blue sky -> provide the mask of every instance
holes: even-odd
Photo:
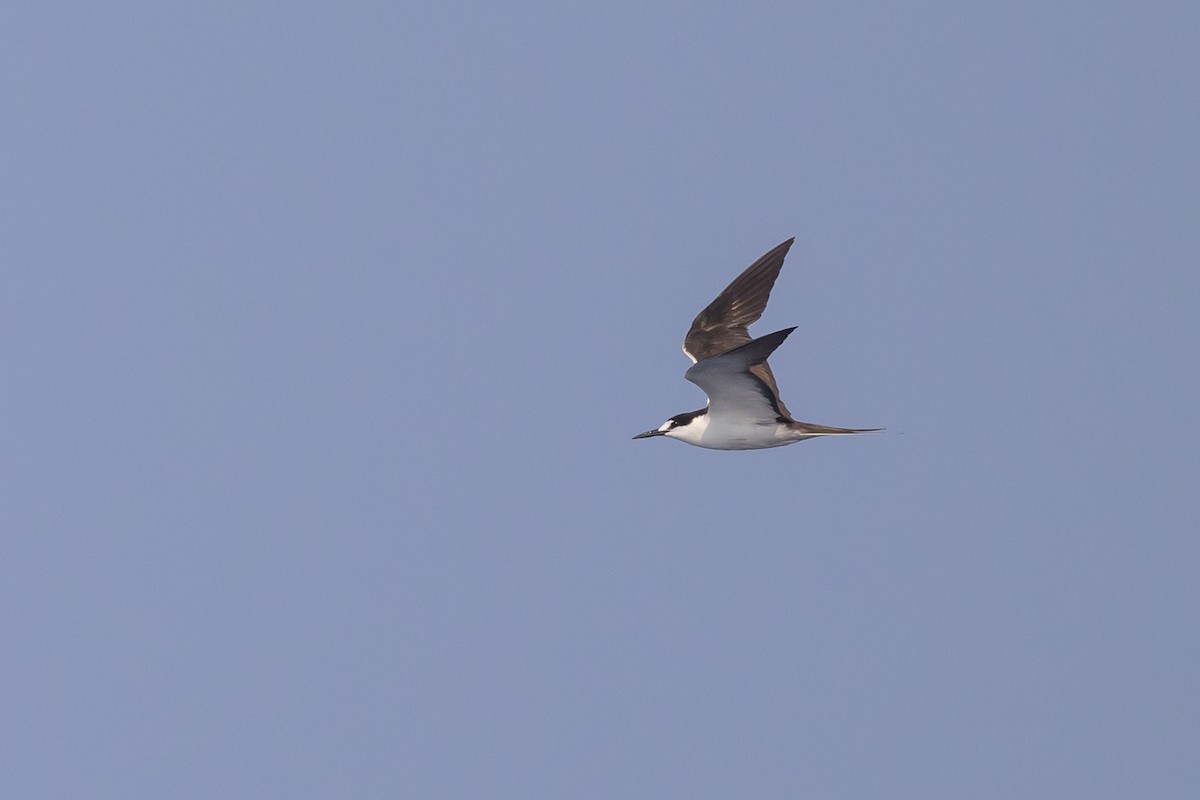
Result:
[[[999,3],[510,5],[42,4],[5,10],[1,27],[3,263],[0,484],[1,790],[11,797],[752,798],[1194,798],[1200,790],[1200,455],[1200,321],[1200,105],[1196,100],[1198,11],[1190,3]],[[800,326],[771,360],[786,402],[800,419],[888,432],[744,454],[628,437],[703,403],[679,347],[691,317],[756,256],[792,235],[796,240],[757,333]]]

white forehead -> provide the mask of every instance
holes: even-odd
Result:
[[[660,432],[664,432],[668,430],[672,427],[673,423],[670,419],[661,425],[657,430]]]

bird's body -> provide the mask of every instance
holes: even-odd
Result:
[[[746,327],[761,316],[792,240],[787,240],[751,265],[696,317],[684,340],[684,351],[695,363],[684,376],[704,390],[709,400],[707,408],[674,416],[658,428],[633,437],[667,436],[700,447],[723,450],[761,449],[780,446],[819,436],[846,435],[877,430],[838,428],[795,421],[782,401],[767,359],[795,328],[785,329],[753,340]]]
[[[709,449],[728,450],[762,449],[786,445],[801,440],[787,423],[750,421],[724,421],[705,413],[699,413],[690,424],[680,427],[673,432],[673,437],[692,445]]]

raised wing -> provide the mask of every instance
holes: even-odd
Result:
[[[794,241],[793,237],[780,244],[754,262],[736,278],[705,308],[697,315],[685,337],[683,351],[694,362],[700,362],[752,341],[747,326],[760,318],[764,310],[787,253]],[[779,390],[769,366],[765,361],[752,367],[752,373],[766,385],[774,396],[783,416],[791,417],[785,406],[778,400]]]
[[[683,350],[695,362],[714,356],[751,341],[747,327],[761,317],[786,255],[795,239],[789,239],[765,254],[734,279],[712,302],[697,315],[685,337]]]
[[[766,366],[766,359],[787,337],[796,328],[788,328],[759,338],[721,354],[698,361],[685,374],[686,379],[700,387],[709,398],[709,413],[732,419],[759,421],[782,418],[790,422],[790,416],[779,400],[777,391],[756,374],[755,367]]]

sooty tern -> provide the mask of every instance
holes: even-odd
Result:
[[[786,255],[794,240],[790,238],[761,257],[729,284],[721,294],[697,315],[685,337],[683,351],[695,364],[686,371],[685,378],[699,386],[709,398],[706,408],[673,416],[656,429],[639,434],[634,439],[665,436],[697,446],[722,450],[743,450],[776,447],[820,436],[854,434],[879,430],[840,428],[795,421],[783,402],[767,359],[795,328],[788,328],[753,339],[746,328],[761,317]]]

